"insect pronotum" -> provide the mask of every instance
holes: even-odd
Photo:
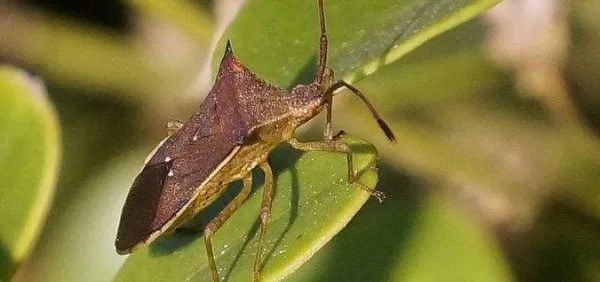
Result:
[[[157,146],[148,158],[143,169],[135,179],[124,205],[115,244],[118,254],[127,254],[151,243],[161,235],[178,227],[203,210],[225,192],[229,183],[239,180],[243,181],[243,188],[216,217],[203,227],[204,240],[213,280],[220,281],[210,238],[247,198],[250,193],[252,184],[252,169],[259,167],[264,173],[265,177],[260,214],[260,230],[253,270],[253,281],[260,279],[260,265],[266,230],[270,217],[273,192],[273,174],[268,162],[268,154],[281,143],[288,143],[296,149],[307,151],[330,151],[347,154],[348,182],[381,200],[384,195],[359,183],[352,167],[352,151],[338,136],[333,136],[331,128],[332,99],[335,91],[345,87],[360,98],[367,106],[383,131],[390,141],[395,141],[393,133],[361,92],[342,80],[334,80],[332,70],[327,67],[328,38],[325,23],[323,0],[317,0],[320,24],[317,70],[315,81],[309,84],[296,86],[290,91],[281,89],[259,78],[236,58],[228,41],[213,88],[196,111],[186,123],[172,121],[167,124],[169,136]],[[328,113],[323,141],[302,143],[294,137],[295,129],[311,119],[324,109]]]

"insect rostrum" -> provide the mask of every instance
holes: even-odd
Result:
[[[297,86],[289,91],[281,89],[259,78],[237,59],[228,41],[213,88],[194,114],[184,124],[172,123],[168,124],[170,135],[159,144],[132,185],[123,209],[115,245],[118,253],[127,254],[153,242],[157,237],[180,226],[221,196],[232,181],[242,180],[243,188],[212,221],[202,228],[213,280],[219,282],[219,275],[212,251],[211,237],[247,198],[252,186],[252,169],[258,167],[266,174],[260,212],[260,230],[253,271],[253,280],[259,280],[261,258],[265,235],[270,215],[273,192],[273,174],[268,162],[268,154],[281,143],[288,143],[298,150],[312,151],[317,150],[345,153],[348,161],[348,181],[381,200],[383,194],[378,191],[373,191],[358,182],[352,168],[352,153],[347,145],[331,133],[331,109],[333,94],[338,89],[346,87],[359,97],[369,108],[388,138],[393,141],[393,133],[360,91],[343,81],[335,81],[331,70],[327,68],[327,37],[323,1],[318,0],[320,27],[319,54],[316,79],[313,83]],[[322,110],[327,110],[326,130],[322,141],[303,143],[294,138],[294,130],[311,119]]]

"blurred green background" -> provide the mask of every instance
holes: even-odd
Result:
[[[477,17],[429,41],[396,61],[404,51],[386,53],[386,32],[395,31],[395,25],[377,32],[375,24],[404,15],[401,11],[384,11],[384,2],[415,3],[419,1],[381,1],[381,5],[331,0],[330,24],[334,68],[341,77],[350,78],[375,105],[396,133],[398,144],[388,144],[362,104],[349,94],[336,96],[333,126],[373,142],[380,153],[378,189],[387,193],[388,199],[381,204],[371,198],[345,228],[287,279],[294,281],[523,281],[600,281],[600,60],[600,1],[506,0]],[[186,120],[210,88],[212,50],[230,37],[243,62],[262,76],[284,88],[311,77],[314,49],[306,51],[300,46],[312,46],[316,31],[312,10],[303,12],[311,20],[274,24],[266,14],[249,13],[260,6],[233,0],[214,1],[204,0],[149,1],[143,0],[77,1],[23,0],[0,2],[0,62],[27,70],[45,82],[51,105],[44,106],[57,113],[60,132],[44,144],[52,153],[57,143],[62,143],[60,160],[46,164],[48,171],[60,170],[47,217],[39,214],[39,239],[26,242],[29,255],[20,262],[11,262],[0,244],[0,262],[8,261],[0,272],[0,280],[31,281],[110,281],[125,259],[115,254],[112,248],[121,207],[129,187],[147,152],[165,135],[164,125],[169,118]],[[0,125],[17,132],[31,126],[15,127],[18,115],[10,115],[11,105],[0,92]],[[318,138],[323,125],[321,117],[302,130],[302,139]],[[345,21],[343,6],[353,4],[366,15]],[[281,3],[274,10],[281,18],[302,17]],[[5,178],[22,184],[13,174],[2,172],[3,190],[16,189]],[[14,168],[10,154],[0,150],[0,168]],[[0,133],[2,141],[17,140],[8,130]],[[3,192],[0,203],[10,202],[11,193]],[[255,18],[266,19],[253,25],[241,25]],[[54,127],[50,116],[39,118]],[[445,1],[462,5],[470,1]],[[220,35],[232,20],[232,26]]]

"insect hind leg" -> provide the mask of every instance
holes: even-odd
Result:
[[[220,281],[218,271],[214,257],[211,239],[212,236],[223,224],[243,203],[248,197],[251,191],[252,185],[252,175],[250,172],[243,180],[243,188],[234,199],[225,206],[214,219],[209,222],[204,230],[204,240],[212,276],[214,282]]]
[[[359,182],[353,167],[353,154],[349,146],[338,138],[328,140],[312,142],[301,142],[294,138],[289,141],[290,145],[296,149],[304,151],[326,151],[346,154],[348,170],[348,181],[358,188],[365,191],[374,197],[378,199],[379,203],[384,201],[386,195],[382,192],[368,187]],[[342,136],[345,134],[342,130],[336,137]]]
[[[273,196],[274,187],[273,174],[272,170],[270,166],[267,162],[259,163],[260,168],[263,170],[265,176],[261,207],[260,218],[261,221],[259,239],[258,244],[256,252],[253,270],[253,281],[258,281],[260,277],[261,258],[262,252],[264,248],[264,242],[266,235],[267,226],[271,215],[271,211]]]

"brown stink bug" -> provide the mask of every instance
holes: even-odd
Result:
[[[331,133],[331,110],[333,93],[340,88],[346,87],[360,98],[368,107],[389,140],[394,141],[394,135],[362,93],[342,80],[334,81],[332,72],[327,66],[328,37],[326,33],[323,0],[318,0],[320,27],[319,53],[316,78],[313,83],[295,86],[291,91],[283,90],[260,79],[236,58],[228,41],[214,86],[197,110],[186,123],[172,122],[166,124],[170,134],[151,154],[140,174],[136,177],[123,208],[115,244],[118,254],[127,254],[153,242],[159,236],[180,226],[221,196],[231,182],[242,180],[243,188],[212,221],[203,227],[204,239],[213,280],[220,281],[212,250],[211,237],[247,198],[250,193],[252,184],[252,169],[258,166],[265,174],[264,188],[260,213],[260,231],[253,272],[253,280],[260,278],[260,264],[266,229],[270,217],[273,192],[273,174],[268,162],[268,154],[281,143],[289,143],[296,149],[308,151],[320,150],[344,153],[347,157],[349,182],[382,200],[383,194],[358,183],[352,167],[352,153],[347,145]],[[303,143],[294,138],[294,132],[298,127],[311,119],[324,109],[328,112],[323,141]]]

